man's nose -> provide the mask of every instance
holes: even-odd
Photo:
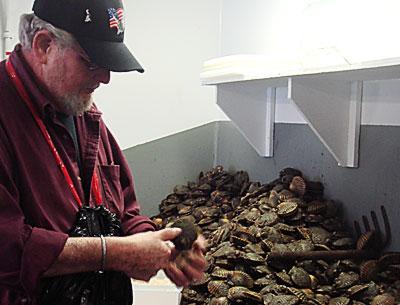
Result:
[[[96,71],[96,80],[99,82],[106,84],[108,84],[110,80],[110,71],[108,69],[100,68],[97,70]]]

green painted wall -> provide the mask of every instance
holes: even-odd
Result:
[[[141,205],[141,214],[152,216],[158,213],[158,206],[161,201],[167,194],[171,193],[174,186],[178,184],[185,184],[189,181],[196,181],[197,176],[200,172],[213,167],[215,146],[216,124],[212,123],[183,132],[124,150],[124,153],[127,158],[134,177],[137,198]]]
[[[125,151],[135,177],[138,198],[142,205],[142,214],[153,215],[158,214],[158,204],[172,189],[177,184],[184,184],[188,181],[195,181],[200,171],[206,171],[218,164],[229,170],[247,170],[252,181],[268,182],[276,178],[281,169],[288,166],[300,169],[308,179],[320,181],[324,184],[326,197],[339,201],[342,205],[349,224],[354,220],[361,220],[362,215],[368,215],[372,209],[378,211],[381,204],[385,205],[391,221],[393,238],[392,249],[400,250],[400,239],[397,234],[400,230],[400,159],[400,127],[382,126],[361,126],[359,168],[346,168],[338,167],[334,159],[307,125],[299,124],[275,124],[274,158],[260,157],[231,122],[215,122],[159,140],[131,148]]]

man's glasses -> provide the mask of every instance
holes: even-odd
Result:
[[[89,71],[95,71],[101,68],[101,67],[94,63],[89,60],[86,55],[85,55],[80,52],[78,52],[78,54],[81,60]]]

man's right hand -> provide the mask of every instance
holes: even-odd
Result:
[[[124,272],[130,277],[141,280],[147,281],[161,269],[165,268],[171,263],[174,246],[171,240],[180,234],[181,229],[177,228],[168,228],[159,231],[139,233],[129,236],[119,237],[109,236],[105,237],[106,245],[105,270],[111,270]],[[68,238],[63,250],[57,259],[53,264],[42,276],[47,277],[73,273],[96,271],[100,270],[102,258],[101,238],[97,237],[72,237]]]
[[[149,281],[151,277],[155,276],[159,270],[169,266],[174,246],[171,240],[180,234],[181,229],[177,228],[167,228],[162,230],[154,232],[145,232],[123,237],[106,237],[107,248],[106,269],[118,270],[124,272],[130,277],[141,280]]]

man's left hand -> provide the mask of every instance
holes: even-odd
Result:
[[[178,253],[176,258],[170,262],[169,266],[164,269],[165,273],[170,279],[173,282],[178,286],[188,287],[193,281],[197,281],[202,279],[204,275],[203,271],[205,270],[207,263],[203,254],[206,249],[206,240],[201,234],[194,243],[192,249],[184,252]]]

